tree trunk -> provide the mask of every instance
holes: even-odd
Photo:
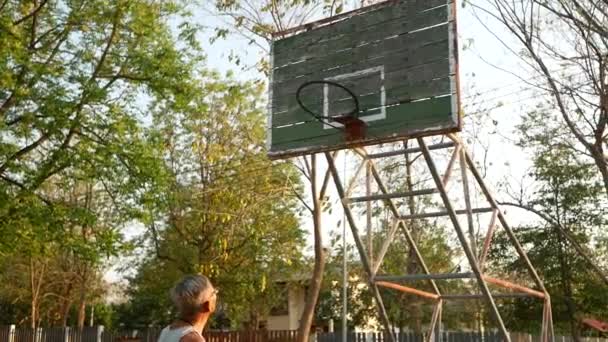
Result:
[[[37,314],[37,303],[36,298],[32,297],[31,304],[31,318],[30,316],[31,322],[31,329],[36,329],[36,325],[37,319],[36,320]]]
[[[67,322],[69,314],[70,309],[72,304],[71,296],[72,294],[73,284],[71,281],[67,283],[64,290],[62,293],[63,298],[61,302],[60,310],[59,314],[60,322],[60,327],[67,327]]]
[[[603,181],[606,196],[608,197],[608,162],[605,156],[600,144],[599,146],[594,146],[594,151],[592,151],[592,156],[594,160],[596,165],[600,171]]]
[[[564,297],[566,304],[567,315],[569,319],[571,328],[571,334],[575,342],[580,342],[580,332],[578,328],[578,322],[576,318],[576,307],[573,296],[572,283],[570,269],[564,249],[566,248],[561,234],[557,230],[555,234],[558,240],[558,252],[560,263],[560,268],[561,284]]]
[[[67,323],[70,309],[72,304],[71,300],[65,299],[64,300],[61,307],[60,316],[60,323],[61,327],[67,327]]]
[[[316,178],[316,167],[315,156],[311,155],[311,186],[313,201],[313,216],[315,263],[314,264],[313,274],[307,295],[306,303],[299,323],[297,338],[297,342],[308,342],[316,305],[321,287],[325,264],[325,254],[322,246],[321,225],[321,214],[322,216],[321,200],[317,193]]]
[[[90,315],[89,322],[89,326],[92,327],[94,326],[95,308],[94,305],[91,305]]]
[[[78,329],[83,329],[85,323],[86,313],[86,292],[85,285],[83,282],[80,294],[79,303],[78,315],[77,324]]]
[[[39,304],[40,291],[45,270],[44,268],[44,264],[37,265],[37,264],[33,257],[30,256],[30,267],[29,267],[31,299],[30,306],[31,304],[30,313],[31,325],[29,326],[33,329],[36,329],[38,321],[39,315]],[[39,278],[38,280],[36,276],[38,272]]]

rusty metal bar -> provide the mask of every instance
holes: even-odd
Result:
[[[370,201],[391,199],[396,198],[413,197],[411,196],[427,195],[437,193],[437,189],[420,189],[422,190],[417,190],[405,192],[398,193],[378,194],[355,197],[346,198],[345,200],[348,202],[353,203]]]
[[[401,216],[400,219],[405,220],[412,219],[431,218],[436,217],[449,216],[449,212],[447,211],[440,211],[436,212],[424,213],[405,215]],[[489,208],[473,208],[471,212],[475,214],[480,213],[485,213],[492,212],[494,208],[487,207]],[[458,209],[460,210],[455,210],[455,214],[458,215],[466,214],[468,212],[464,209]]]
[[[483,279],[487,282],[513,290],[517,290],[522,292],[527,293],[533,296],[543,299],[545,298],[545,294],[541,292],[537,291],[521,285],[504,280],[483,275]]]
[[[431,279],[436,280],[465,279],[475,278],[475,275],[471,272],[464,273],[454,273],[432,274],[422,274],[400,275],[377,275],[373,280],[382,281],[406,281],[429,280]]]
[[[445,300],[456,300],[477,299],[485,299],[485,296],[482,294],[457,294],[455,295],[442,295],[441,298]],[[499,294],[492,294],[493,299],[504,298],[528,298],[532,296],[527,293],[501,293]]]
[[[414,153],[421,152],[420,147],[413,147],[409,148],[391,151],[383,152],[372,154],[367,154],[367,159],[373,159],[389,157],[397,156],[402,154],[409,153]],[[452,147],[456,146],[454,142],[443,142],[445,143],[440,143],[428,146],[428,149],[431,150],[443,149]]]
[[[440,296],[436,294],[424,291],[394,283],[382,281],[376,281],[375,284],[379,286],[394,289],[403,292],[419,296],[428,299],[439,300]]]

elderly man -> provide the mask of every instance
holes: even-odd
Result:
[[[202,335],[202,331],[211,315],[215,310],[218,291],[212,285],[206,276],[198,275],[188,275],[178,282],[170,292],[171,298],[178,311],[179,316],[174,322],[162,330],[158,342],[204,342]]]

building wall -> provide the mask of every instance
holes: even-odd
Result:
[[[304,287],[298,286],[292,286],[289,290],[289,330],[297,330],[299,326],[299,322],[303,311],[304,311],[305,301],[306,292]]]
[[[280,316],[269,316],[267,319],[267,329],[270,330],[291,330],[289,329],[290,323],[290,319],[289,315],[284,315]]]
[[[297,330],[299,326],[299,321],[305,305],[305,288],[297,285],[290,285],[288,289],[288,315],[272,316],[267,317],[267,330]]]

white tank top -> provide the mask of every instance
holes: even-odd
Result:
[[[191,326],[187,326],[175,328],[172,329],[169,325],[162,330],[157,342],[180,342],[181,338],[190,333],[193,332],[200,336],[200,334]]]

